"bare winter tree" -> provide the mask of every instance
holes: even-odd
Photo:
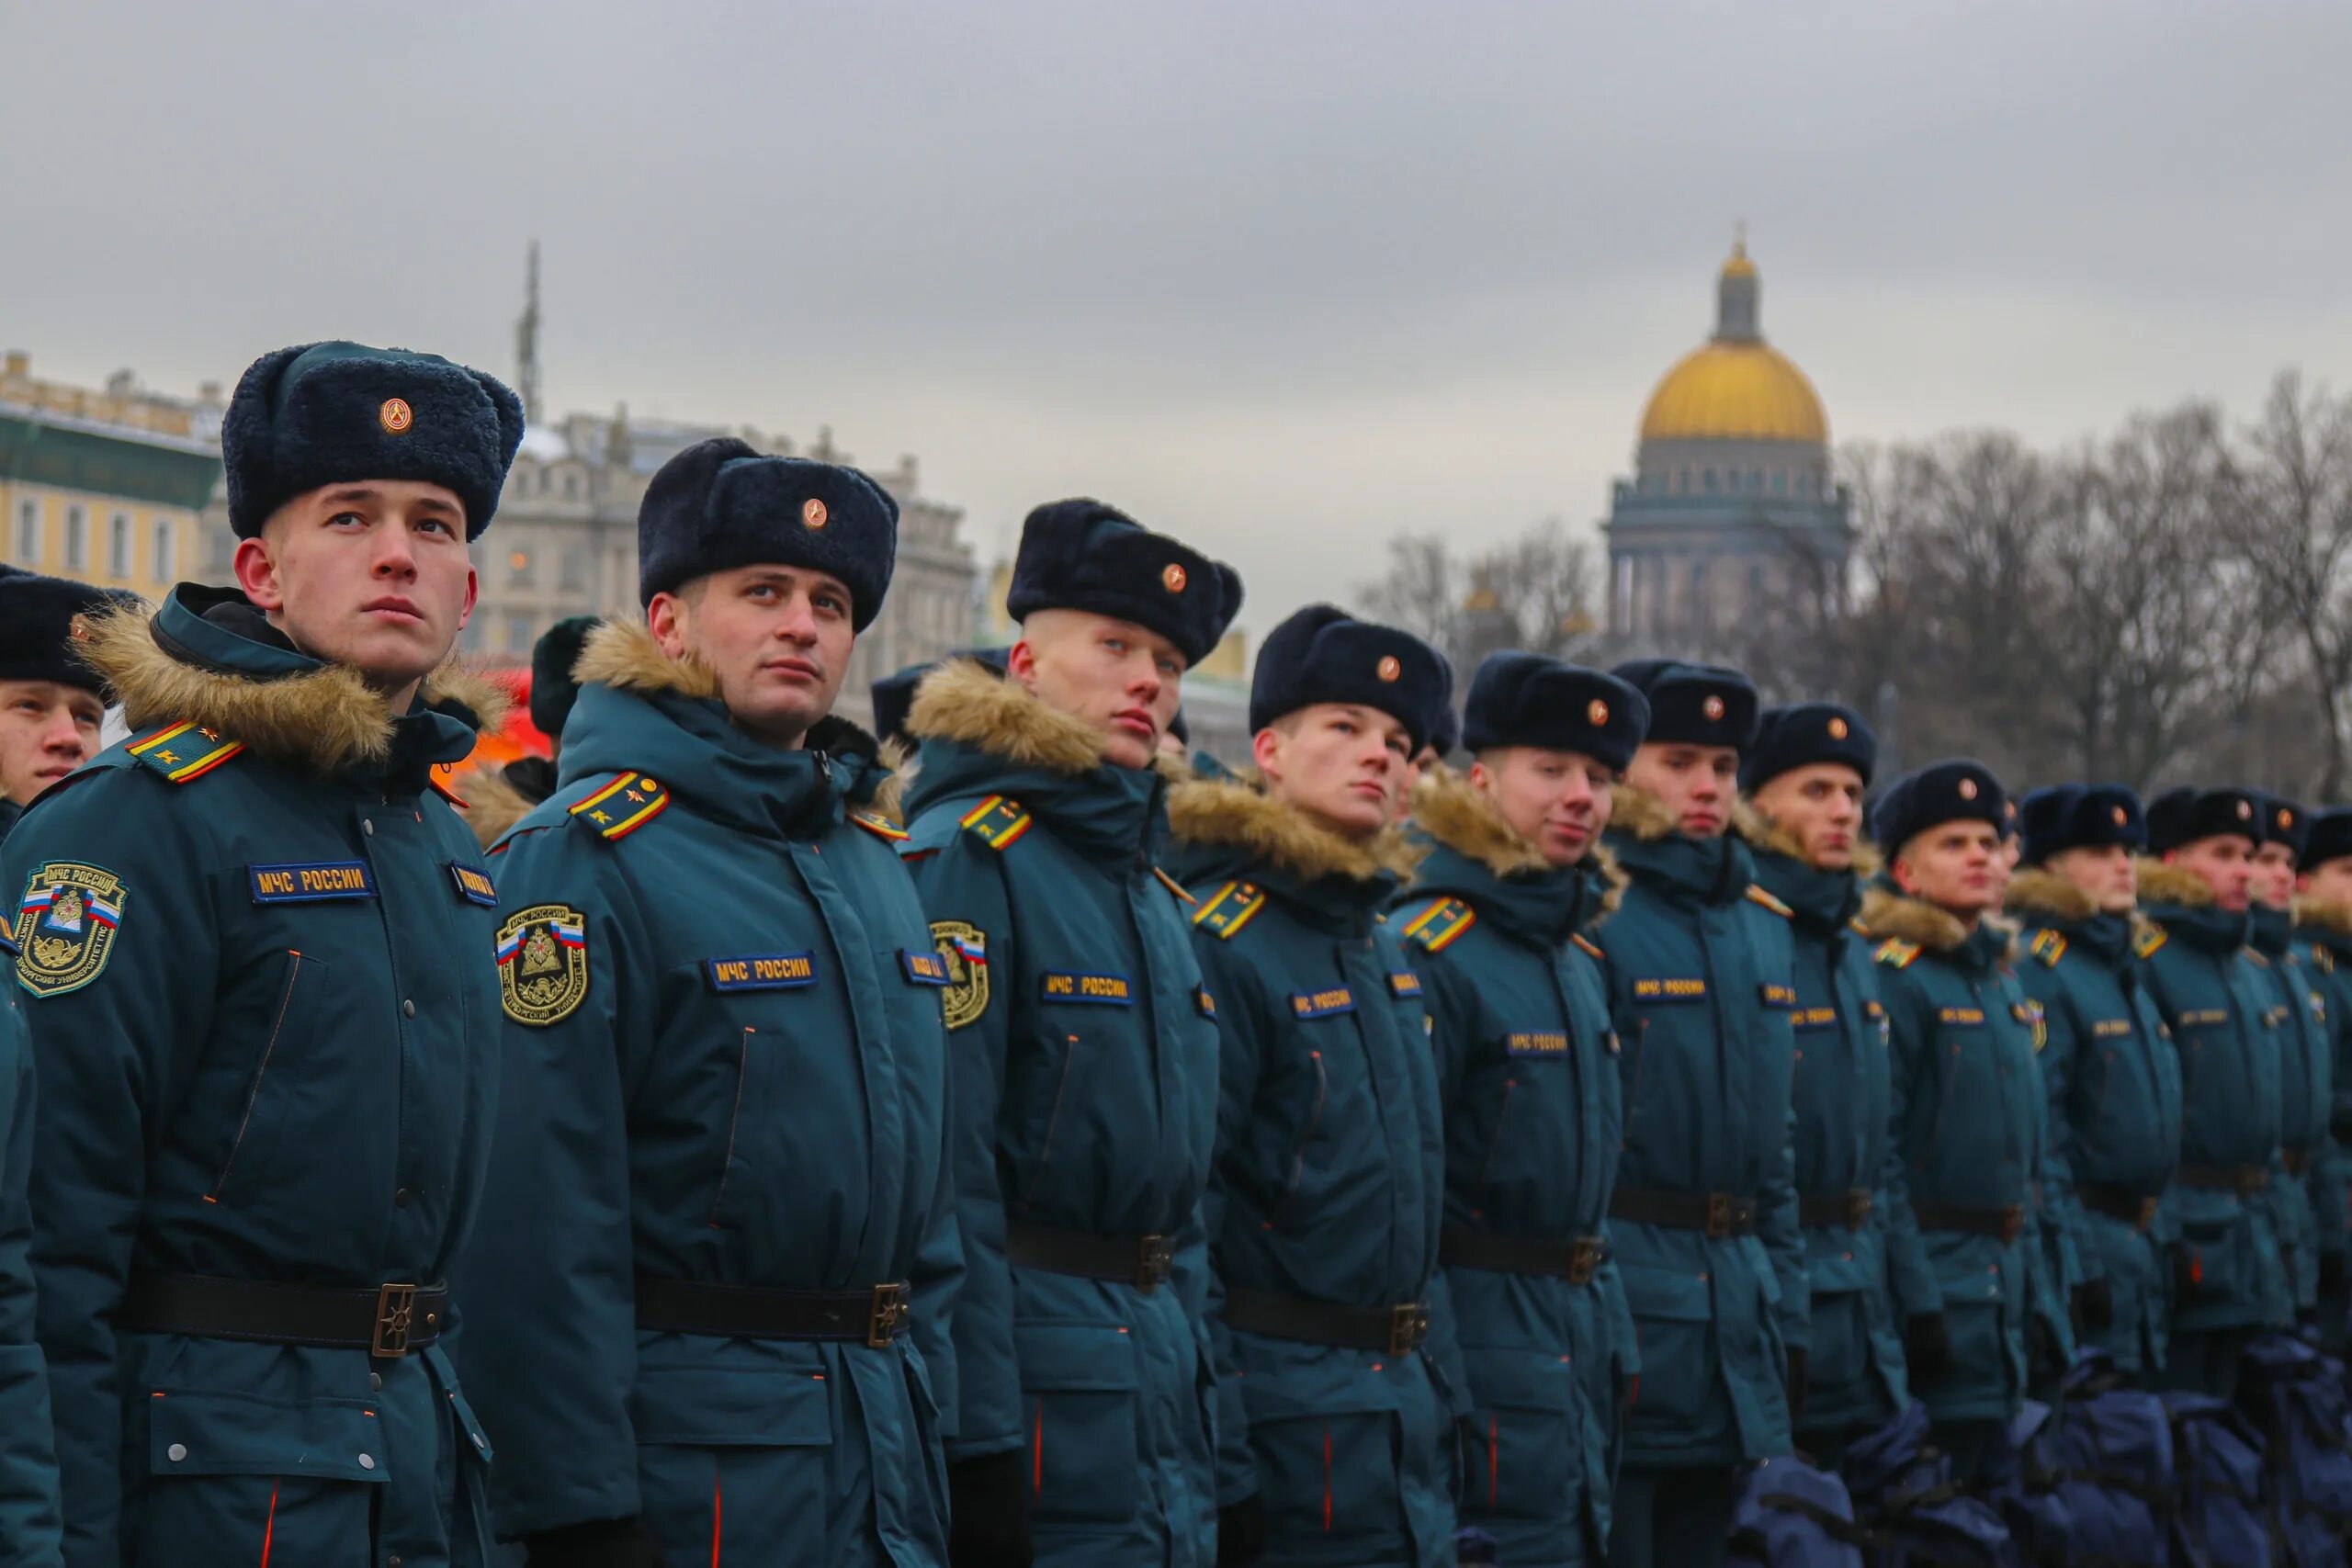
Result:
[[[1498,648],[1516,647],[1573,659],[1599,635],[1593,605],[1598,576],[1590,542],[1574,536],[1563,522],[1552,517],[1503,546],[1455,557],[1439,535],[1403,536],[1390,540],[1389,570],[1379,580],[1360,585],[1356,594],[1366,615],[1424,637],[1453,660],[1463,686],[1479,657]]]

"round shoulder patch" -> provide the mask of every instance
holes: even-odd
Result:
[[[82,988],[96,979],[107,964],[127,897],[127,889],[117,874],[83,863],[53,862],[40,865],[30,876],[14,921],[17,978],[22,988],[36,997],[61,995]]]
[[[984,932],[968,922],[950,919],[932,922],[930,928],[935,947],[945,963],[948,983],[943,994],[945,1027],[951,1031],[960,1030],[978,1021],[986,1011],[991,995]]]
[[[570,1016],[585,998],[590,985],[585,919],[581,912],[562,904],[541,904],[518,911],[499,929],[496,954],[503,1012],[516,1022],[537,1028],[551,1025]]]

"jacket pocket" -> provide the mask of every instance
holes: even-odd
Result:
[[[1628,1265],[1623,1267],[1623,1280],[1635,1329],[1642,1375],[1637,1414],[1645,1426],[1667,1431],[1699,1416],[1724,1380],[1722,1357],[1708,1280],[1693,1275]]]
[[[1468,1517],[1489,1517],[1539,1524],[1543,1534],[1564,1540],[1573,1540],[1584,1509],[1586,1420],[1576,1369],[1566,1356],[1537,1350],[1465,1347],[1463,1353],[1476,1408],[1464,1511]]]
[[[235,1393],[153,1390],[147,1400],[147,1475],[123,1522],[127,1560],[155,1562],[261,1562],[360,1568],[374,1562],[374,1513],[390,1469],[380,1424],[372,1406],[357,1400],[319,1400],[296,1404]]]
[[[638,1439],[641,1507],[649,1529],[672,1562],[720,1561],[729,1542],[739,1542],[738,1553],[785,1568],[816,1568],[833,1561],[827,1531],[832,1416],[828,1384],[808,1372],[694,1368],[640,1369],[629,1404]]]
[[[748,1087],[752,1048],[757,1031],[746,1025],[739,1031],[735,1082],[725,1129],[721,1167],[708,1222],[715,1226],[727,1224],[723,1217],[729,1185],[736,1171],[742,1129],[741,1119]]]
[[[265,1177],[281,1131],[276,1096],[270,1094],[272,1069],[285,1053],[300,1050],[311,1034],[311,1019],[329,981],[327,964],[296,950],[288,950],[275,1005],[266,1015],[266,1026],[237,1114],[236,1123],[208,1197],[218,1202],[234,1172],[248,1185]]]
[[[1138,1489],[1140,1403],[1135,1349],[1128,1334],[1113,1326],[1091,1325],[1032,1325],[1016,1327],[1015,1339],[1021,1375],[1032,1514],[1040,1524],[1129,1521],[1136,1510]]]

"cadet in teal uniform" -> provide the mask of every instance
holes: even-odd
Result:
[[[2181,1065],[2184,1111],[2181,1156],[2164,1217],[2171,1255],[2173,1312],[2163,1385],[2229,1398],[2234,1393],[2242,1351],[2263,1328],[2287,1325],[2293,1315],[2274,1211],[2265,1196],[2281,1164],[2282,1021],[2262,972],[2247,955],[2253,852],[2259,830],[2255,800],[2244,791],[2181,788],[2159,796],[2148,807],[2150,860],[2139,867],[2141,908],[2152,925],[2137,942],[2143,982],[2158,1005]]]
[[[2282,1235],[2295,1236],[2288,1267],[2299,1322],[2317,1326],[2322,1295],[2340,1299],[2346,1285],[2346,1211],[2329,1145],[2334,1066],[2330,1022],[2320,981],[2292,941],[2294,882],[2307,820],[2302,807],[2275,795],[2256,795],[2262,837],[2253,858],[2250,954],[2277,1000],[2281,1048],[2281,1168],[2270,1190]]]
[[[1624,1404],[1638,1367],[1621,1275],[1610,1256],[1606,1217],[1622,1129],[1622,1100],[1600,950],[1585,933],[1615,900],[1622,879],[1599,848],[1617,780],[1647,728],[1647,702],[1615,677],[1532,653],[1491,654],[1472,679],[1463,728],[1474,758],[1465,776],[1438,770],[1413,795],[1413,829],[1426,854],[1392,915],[1434,1024],[1446,1137],[1445,1224],[1440,1247],[1462,1356],[1452,1376],[1472,1404],[1461,1519],[1496,1537],[1503,1562],[1541,1568],[1604,1563]]]
[[[491,378],[427,355],[328,343],[269,354],[245,372],[222,432],[237,588],[177,587],[156,613],[118,612],[97,620],[82,649],[122,703],[134,736],[40,797],[6,842],[4,873],[21,892],[17,972],[41,1087],[32,1188],[40,1338],[51,1370],[69,1563],[97,1568],[329,1562],[478,1563],[486,1557],[485,1440],[453,1373],[447,1340],[462,1320],[445,1285],[481,1196],[497,1079],[496,913],[475,840],[435,786],[433,769],[464,760],[496,703],[443,670],[474,600],[467,542],[488,525],[524,423],[516,398]]]
[[[1756,735],[1757,694],[1744,675],[1729,670],[1651,659],[1614,670],[1649,702],[1650,725],[1618,792],[1605,840],[1629,878],[1622,908],[1608,922],[1606,946],[1625,1124],[1610,1224],[1636,1332],[1643,1382],[1631,1414],[1611,1526],[1611,1562],[1623,1568],[1716,1563],[1723,1557],[1738,1468],[1791,1450],[1789,1388],[1804,1385],[1807,1282],[1792,1164],[1792,942],[1790,908],[1757,885],[1747,845],[1730,835],[1738,758]]]
[[[2315,814],[2309,819],[2298,860],[2292,921],[2294,948],[2313,976],[2315,994],[2322,998],[2325,1036],[2330,1043],[2332,1096],[2326,1151],[2313,1176],[2315,1207],[2334,1203],[2344,1223],[2352,1225],[2352,809],[2339,807]],[[2340,1354],[2347,1337],[2347,1310],[2352,1310],[2352,1281],[2323,1280],[2319,1310],[2323,1344]]]
[[[600,623],[594,617],[582,615],[560,619],[537,639],[532,649],[528,712],[533,726],[548,738],[552,750],[548,758],[527,753],[499,769],[478,769],[469,774],[465,788],[467,819],[485,851],[526,813],[555,793],[562,733],[579,690],[573,671],[587,637]]]
[[[1917,1301],[1929,1294],[1918,1255],[1889,1248],[1884,1196],[1890,1161],[1888,1028],[1869,943],[1854,924],[1862,902],[1861,877],[1878,869],[1876,854],[1864,838],[1861,803],[1876,762],[1876,737],[1857,712],[1830,702],[1767,709],[1739,773],[1754,810],[1741,818],[1761,886],[1791,909],[1794,953],[1794,1170],[1806,1248],[1811,1327],[1804,1388],[1794,1390],[1798,1445],[1817,1459],[1833,1463],[1854,1438],[1883,1425],[1908,1403],[1902,1318],[1894,1307],[1894,1272],[1898,1266],[1918,1269],[1904,1294]]]
[[[1259,783],[1195,780],[1177,786],[1170,802],[1180,872],[1196,899],[1194,942],[1223,1037],[1216,1159],[1206,1213],[1213,1273],[1208,1310],[1225,1400],[1218,1486],[1222,1499],[1255,1498],[1243,1511],[1274,1562],[1333,1568],[1389,1564],[1434,1568],[1453,1562],[1457,1418],[1469,1414],[1469,1391],[1452,1386],[1440,1363],[1453,1349],[1437,1271],[1444,1151],[1430,1029],[1420,983],[1380,915],[1399,886],[1391,819],[1449,683],[1442,657],[1417,637],[1315,604],[1292,615],[1265,637],[1255,663],[1249,716]]]
[[[944,994],[953,1078],[953,1145],[966,1274],[954,1326],[959,1386],[949,1446],[955,1568],[1046,1563],[1082,1568],[1205,1568],[1216,1557],[1215,1384],[1205,1332],[1206,1252],[1199,1217],[1215,1139],[1217,1028],[1188,929],[1189,897],[1157,863],[1166,837],[1165,782],[1151,765],[1188,667],[1213,649],[1241,602],[1236,574],[1094,501],[1040,506],[1025,522],[1008,604],[1023,627],[1002,678],[968,661],[949,661],[920,685],[909,720],[920,769],[906,795],[908,857],[952,983]]]
[[[28,1189],[35,1125],[34,1066],[23,1013],[25,1000],[12,984],[0,1002],[0,1568],[50,1568],[60,1561],[61,1528],[49,1385],[37,1339]],[[0,567],[0,841],[29,802],[95,753],[104,705],[102,681],[73,650],[75,617],[96,614],[109,603],[107,595],[81,583]],[[17,952],[13,910],[0,936],[0,963],[12,971]]]
[[[2022,923],[2018,982],[2041,1010],[2045,1039],[2039,1056],[2049,1105],[2051,1158],[2045,1193],[2064,1182],[2070,1205],[2062,1211],[2086,1280],[2073,1293],[2074,1325],[2082,1340],[2105,1348],[2119,1368],[2152,1386],[2165,1362],[2170,1280],[2160,1202],[2179,1162],[2183,1107],[2178,1056],[2143,976],[2134,943],[2146,929],[2137,920],[2135,852],[2146,846],[2146,822],[2138,795],[2120,786],[2067,784],[2034,791],[2022,803],[2025,864],[2009,886],[2007,908]]]
[[[858,635],[881,609],[895,556],[897,505],[863,473],[715,439],[687,446],[653,476],[639,511],[639,585],[647,623],[602,626],[585,643],[555,793],[503,838],[490,862],[502,905],[496,966],[506,1025],[505,1074],[490,1190],[461,1283],[470,1305],[465,1371],[502,1459],[493,1477],[499,1533],[526,1542],[534,1566],[671,1562],[944,1565],[948,1520],[936,1400],[953,1403],[950,1316],[959,1270],[946,1142],[947,1066],[941,1001],[948,981],[890,828],[866,810],[879,779],[875,741],[831,711]]]
[[[1987,917],[1997,905],[2007,798],[1998,780],[1976,761],[1957,759],[1926,766],[1891,785],[1875,806],[1871,825],[1889,861],[1860,919],[1873,940],[1893,1050],[1892,1115],[1900,1164],[1888,1193],[1894,1245],[1920,1249],[1937,1285],[1934,1296],[1911,1300],[1898,1279],[1911,1355],[1911,1383],[1963,1480],[1973,1477],[1994,1438],[2025,1399],[2041,1235],[2033,1217],[2033,1192],[2043,1173],[2041,1086],[2034,1056],[2041,1018],[2009,970],[2011,932]]]

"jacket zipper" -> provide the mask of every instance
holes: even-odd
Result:
[[[754,1028],[745,1027],[741,1033],[737,1087],[731,1109],[721,1173],[715,1194],[708,1223],[712,1228],[720,1228],[719,1213],[731,1168],[739,1131],[741,1111],[747,1086],[749,1049]]]
[[[1303,1184],[1305,1154],[1317,1132],[1328,1100],[1328,1075],[1319,1050],[1310,1051],[1310,1058],[1316,1073],[1317,1086],[1315,1100],[1305,1127],[1294,1149],[1291,1174],[1282,1201],[1281,1209],[1286,1212]]]
[[[250,1126],[262,1086],[288,1015],[304,959],[299,950],[288,950],[286,981],[263,1053],[254,1071],[244,1111],[231,1148],[223,1161],[208,1201],[218,1202]]]
[[[1506,1089],[1491,1133],[1487,1140],[1487,1154],[1482,1163],[1476,1183],[1477,1189],[1483,1193],[1487,1187],[1489,1174],[1500,1147],[1501,1138],[1518,1087],[1517,1077],[1506,1079]]]
[[[1029,1179],[1023,1188],[1020,1201],[1024,1209],[1031,1204],[1045,1175],[1071,1066],[1080,1041],[1076,1034],[1066,1036],[1066,1050],[1047,1122]]]

